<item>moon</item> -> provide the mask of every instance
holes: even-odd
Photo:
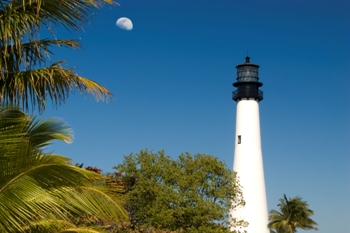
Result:
[[[128,31],[133,29],[133,24],[131,20],[129,18],[125,17],[123,17],[119,18],[116,22],[116,25],[120,28],[124,30],[128,30]]]

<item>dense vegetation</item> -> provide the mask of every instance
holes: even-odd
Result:
[[[124,157],[124,163],[115,167],[123,176],[123,182],[127,184],[126,202],[125,207],[128,212],[132,228],[149,227],[166,229],[175,231],[180,229],[184,232],[230,232],[230,219],[229,212],[231,204],[236,206],[244,204],[241,190],[235,175],[225,164],[213,156],[201,154],[197,154],[193,156],[187,153],[180,155],[175,161],[168,156],[165,156],[164,151],[154,153],[147,150],[142,150],[137,154],[132,154]]]

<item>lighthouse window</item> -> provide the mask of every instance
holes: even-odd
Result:
[[[237,139],[239,145],[240,143],[241,145],[241,135],[238,135],[238,141]]]

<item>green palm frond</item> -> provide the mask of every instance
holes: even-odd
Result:
[[[48,67],[24,72],[16,72],[8,75],[8,77],[4,80],[0,80],[0,98],[3,96],[0,100],[4,104],[12,104],[21,105],[28,109],[31,102],[34,107],[37,105],[40,111],[45,110],[46,100],[48,96],[56,107],[63,104],[68,97],[70,92],[78,91],[82,94],[86,93],[94,96],[96,100],[108,100],[112,95],[107,89],[95,82],[77,75],[71,68],[62,68],[62,62],[57,62]]]
[[[62,219],[66,219],[74,215],[80,215],[84,214],[91,215],[97,215],[103,219],[110,219],[116,221],[120,219],[127,218],[125,212],[120,206],[120,202],[111,197],[94,186],[94,182],[101,181],[102,177],[98,174],[68,165],[66,158],[51,155],[37,156],[36,161],[32,161],[31,166],[26,168],[20,173],[11,175],[13,177],[0,185],[0,219],[20,219],[25,222],[31,222],[37,218],[29,213],[35,213],[39,216],[45,216],[52,213]],[[9,221],[9,225],[15,223]],[[11,195],[11,199],[6,199]],[[2,206],[4,202],[7,206]]]
[[[100,233],[104,232],[108,233],[108,231],[99,230],[86,228],[69,228],[71,229],[67,229],[56,232],[59,233]]]
[[[68,30],[75,30],[83,29],[82,26],[88,23],[93,17],[97,9],[103,6],[103,3],[112,4],[112,5],[117,4],[111,0],[27,0],[14,0],[12,1],[1,1],[0,8],[0,30],[1,46],[6,47],[3,51],[6,55],[9,51],[7,46],[14,47],[19,50],[22,44],[27,41],[34,41],[38,40],[40,28],[43,26],[53,34],[52,26],[62,26]]]
[[[71,143],[73,137],[72,132],[68,125],[61,120],[56,118],[52,118],[47,120],[36,120],[36,118],[32,118],[32,122],[29,127],[27,131],[28,135],[30,139],[30,143],[40,148],[46,146],[50,144],[52,140],[59,140],[63,141],[67,143]]]
[[[26,227],[25,230],[26,232],[35,233],[49,233],[53,232],[58,233],[62,232],[62,233],[66,232],[81,233],[100,233],[107,232],[105,233],[111,232],[106,230],[106,227],[96,226],[91,226],[79,227],[73,224],[68,221],[60,220],[39,220],[39,221],[31,223],[31,225]]]
[[[44,217],[49,220],[60,219],[68,220],[77,216],[97,216],[102,219],[116,221],[127,218],[125,211],[121,207],[121,203],[98,189],[94,184],[101,183],[102,177],[98,174],[66,164],[67,159],[63,157],[48,155],[37,156],[36,164],[32,161],[31,166],[24,168],[22,172],[4,182],[0,185],[0,229],[2,228],[8,232],[13,232],[16,230],[21,230],[21,227]]]
[[[91,95],[97,100],[107,100],[113,96],[107,89],[95,82],[80,76],[73,72],[73,68],[66,68],[62,67],[63,61],[55,62],[51,64],[50,55],[54,55],[50,47],[55,46],[74,48],[80,48],[78,41],[74,40],[44,39],[40,39],[40,33],[42,29],[47,30],[56,38],[52,29],[53,26],[62,26],[68,30],[75,30],[82,29],[83,25],[88,23],[93,17],[98,8],[102,7],[103,3],[112,4],[117,4],[111,0],[18,0],[6,1],[0,0],[0,104],[4,105],[9,104],[21,105],[25,110],[29,110],[29,106],[36,108],[41,112],[45,109],[47,99],[51,99],[53,103],[56,107],[65,102],[71,92],[77,91],[83,94]],[[51,65],[46,64],[48,60]]]
[[[284,194],[284,198],[280,199],[280,203],[278,204],[280,211],[274,210],[269,211],[269,221],[268,228],[277,232],[275,233],[295,233],[298,228],[305,230],[318,230],[316,226],[318,224],[310,218],[313,214],[313,211],[309,209],[306,201],[302,201],[300,197],[290,198],[288,199]]]
[[[18,107],[9,107],[6,109],[0,109],[0,171],[1,169],[0,183],[4,180],[11,178],[13,174],[21,173],[24,168],[38,160],[38,158],[41,154],[39,149],[49,144],[55,139],[64,141],[71,142],[72,138],[72,132],[68,125],[61,120],[53,118],[46,120],[38,120],[34,117],[30,117],[18,109]]]
[[[40,148],[47,145],[51,143],[52,140],[61,140],[69,143],[72,141],[73,135],[72,131],[68,125],[60,119],[55,118],[51,118],[46,120],[37,120],[36,117],[31,117],[23,112],[17,107],[8,107],[5,109],[0,107],[0,148],[5,149],[11,145],[11,144],[18,145],[18,143],[25,143],[30,142],[34,146]]]
[[[127,219],[126,211],[121,207],[121,199],[114,194],[115,187],[104,186],[106,182],[106,178],[99,174],[85,170],[70,164],[70,159],[60,155],[42,153],[42,147],[49,144],[54,139],[70,141],[71,137],[71,132],[66,124],[56,119],[40,120],[23,113],[17,107],[6,109],[0,109],[0,232],[25,232],[31,229],[42,229],[37,232],[56,232],[57,229],[62,230],[75,228],[74,219],[83,217],[87,219],[91,217],[97,217],[105,222],[111,221],[116,222]]]
[[[14,0],[12,1],[0,1],[3,3],[0,7],[0,23],[2,27],[0,34],[3,39],[3,44],[5,45],[22,38],[18,38],[19,35],[24,37],[28,40],[36,39],[36,34],[42,24],[48,29],[51,30],[51,24],[62,26],[69,30],[75,30],[82,29],[82,25],[88,23],[90,19],[92,19],[97,9],[103,6],[103,3],[112,4],[117,4],[111,0],[30,0]]]
[[[57,232],[64,229],[76,228],[76,226],[70,222],[69,221],[61,220],[53,220],[43,219],[41,220],[30,222],[30,224],[24,227],[23,228],[24,232],[37,233],[46,233]]]
[[[63,48],[71,48],[76,49],[81,48],[77,40],[69,40],[47,39],[37,40],[21,44],[20,48],[15,47],[11,45],[5,46],[1,46],[0,49],[1,53],[3,56],[1,59],[1,65],[3,72],[0,73],[2,79],[6,79],[9,75],[15,72],[26,71],[33,69],[41,65],[45,65],[46,62],[50,59],[50,55],[53,55],[53,50],[52,52],[51,47],[56,46]]]

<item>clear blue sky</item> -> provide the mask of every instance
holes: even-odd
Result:
[[[159,0],[120,0],[121,7],[104,7],[84,32],[70,34],[57,29],[58,38],[80,38],[83,50],[58,50],[53,60],[66,59],[68,66],[76,66],[76,72],[105,86],[114,94],[115,99],[108,103],[96,102],[90,97],[72,95],[64,105],[55,110],[49,105],[43,117],[55,116],[63,119],[72,126],[76,137],[72,144],[55,143],[50,149],[85,165],[96,166],[107,172],[123,161],[123,156],[147,148],[157,151],[162,149],[173,158],[184,152],[212,154],[224,160],[230,168],[233,162],[236,103],[230,99],[236,76],[236,65],[243,63],[248,49],[251,62],[260,65],[260,79],[263,83],[264,99],[260,104],[261,129],[266,185],[269,209],[277,208],[278,200],[284,193],[291,197],[299,195],[308,202],[315,213],[314,219],[319,223],[319,233],[343,233],[349,231],[350,209],[350,97],[350,2],[345,0],[307,0],[241,1],[221,0],[213,1],[181,0],[177,1]],[[114,22],[120,17],[128,17],[133,21],[134,29],[130,31],[119,29]]]

